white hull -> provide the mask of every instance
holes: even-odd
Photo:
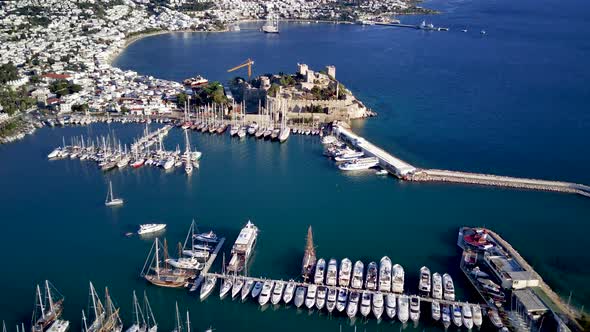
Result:
[[[283,301],[287,304],[288,304],[292,301],[294,294],[296,285],[292,282],[289,282],[285,288],[284,294],[283,297]]]
[[[397,310],[397,302],[396,298],[394,294],[387,294],[386,297],[386,304],[385,309],[386,313],[389,318],[393,318],[396,316]]]

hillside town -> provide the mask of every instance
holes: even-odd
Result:
[[[0,135],[2,142],[13,141],[33,131],[35,127],[27,113],[36,110],[49,111],[53,114],[76,112],[123,112],[131,110],[146,115],[169,112],[178,107],[176,97],[185,90],[179,82],[168,81],[113,67],[110,62],[132,41],[146,35],[170,31],[222,31],[239,21],[265,18],[272,13],[286,19],[350,21],[396,13],[419,12],[424,9],[416,6],[414,1],[404,0],[364,1],[358,2],[285,0],[277,1],[243,1],[223,0],[215,3],[196,0],[102,0],[74,1],[52,0],[43,1],[23,0],[0,3]]]

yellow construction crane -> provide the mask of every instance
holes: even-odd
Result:
[[[248,70],[248,81],[252,80],[251,79],[252,70],[252,66],[254,63],[254,61],[252,59],[248,58],[245,62],[239,65],[228,70],[226,71],[228,72],[232,72],[239,69],[247,66]]]

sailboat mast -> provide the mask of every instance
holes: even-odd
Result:
[[[48,280],[45,280],[45,284],[47,296],[50,312],[55,313],[53,300],[51,294],[50,288]]]
[[[90,284],[90,289],[93,306],[94,311],[95,315],[95,319],[98,319],[99,315],[97,309],[97,305],[95,295],[96,297],[96,293],[93,285],[91,281]]]
[[[136,319],[136,323],[138,326],[139,328],[139,307],[135,291],[133,291],[133,303]]]
[[[155,245],[156,251],[155,249],[156,261],[156,271],[158,279],[160,279],[160,275],[159,258],[159,253],[158,238],[156,238],[155,241]]]
[[[41,314],[43,319],[45,319],[45,309],[43,303],[43,302],[39,285],[37,285],[37,293],[40,309],[41,307]]]
[[[187,325],[186,332],[190,332],[190,325],[189,312],[188,309],[186,315]]]
[[[176,301],[176,318],[177,332],[181,332],[182,328],[181,329],[180,318],[178,307],[178,303]]]

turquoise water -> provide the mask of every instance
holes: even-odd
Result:
[[[371,175],[355,176],[343,174],[321,155],[322,148],[317,138],[293,136],[283,145],[249,139],[238,143],[230,138],[191,133],[191,140],[204,154],[200,169],[189,179],[180,171],[168,173],[150,168],[102,173],[94,164],[77,160],[47,161],[46,154],[63,139],[78,135],[98,136],[113,130],[126,143],[141,134],[141,125],[100,124],[84,127],[44,129],[18,143],[0,146],[0,176],[4,233],[0,246],[0,255],[5,267],[0,278],[1,292],[0,310],[9,327],[30,320],[34,284],[48,278],[67,296],[65,314],[77,331],[81,320],[80,311],[87,306],[88,279],[100,289],[107,284],[128,323],[131,316],[131,290],[147,291],[163,331],[173,328],[173,302],[190,309],[195,331],[214,326],[218,331],[243,330],[327,331],[354,330],[344,318],[286,308],[261,312],[257,304],[219,301],[216,293],[203,303],[187,291],[156,288],[137,278],[152,242],[122,236],[144,222],[161,221],[169,224],[165,235],[171,248],[183,238],[193,217],[203,230],[214,228],[232,241],[249,218],[262,230],[250,270],[251,274],[287,279],[298,275],[307,226],[313,225],[318,256],[378,261],[384,254],[405,267],[407,289],[415,290],[420,266],[427,265],[433,271],[452,273],[462,299],[476,299],[457,267],[460,255],[455,245],[457,228],[462,225],[481,225],[495,229],[516,247],[556,290],[566,295],[572,290],[574,303],[589,305],[590,256],[585,246],[590,210],[588,200],[577,196],[457,185],[406,183]],[[256,61],[255,73],[293,71],[297,62],[305,62],[318,69],[327,64],[336,64],[338,78],[379,114],[378,118],[354,123],[358,132],[416,165],[590,182],[587,170],[590,118],[586,111],[589,75],[587,31],[583,19],[588,16],[588,5],[582,1],[560,2],[558,14],[548,1],[500,2],[489,3],[467,2],[433,3],[447,12],[427,20],[452,29],[448,34],[376,27],[288,24],[277,37],[250,31],[220,34],[172,34],[146,38],[131,45],[114,63],[119,67],[174,80],[199,73],[220,81],[232,77],[224,71],[251,56]],[[102,203],[109,178],[126,203],[119,209],[106,209]],[[358,328],[373,331],[399,330],[399,323],[356,320]],[[164,143],[170,148],[183,143],[180,131],[174,129]],[[426,318],[416,330],[438,330]],[[478,31],[483,28],[489,32],[483,39]],[[404,19],[419,22],[421,16]],[[467,34],[457,31],[468,26]]]

